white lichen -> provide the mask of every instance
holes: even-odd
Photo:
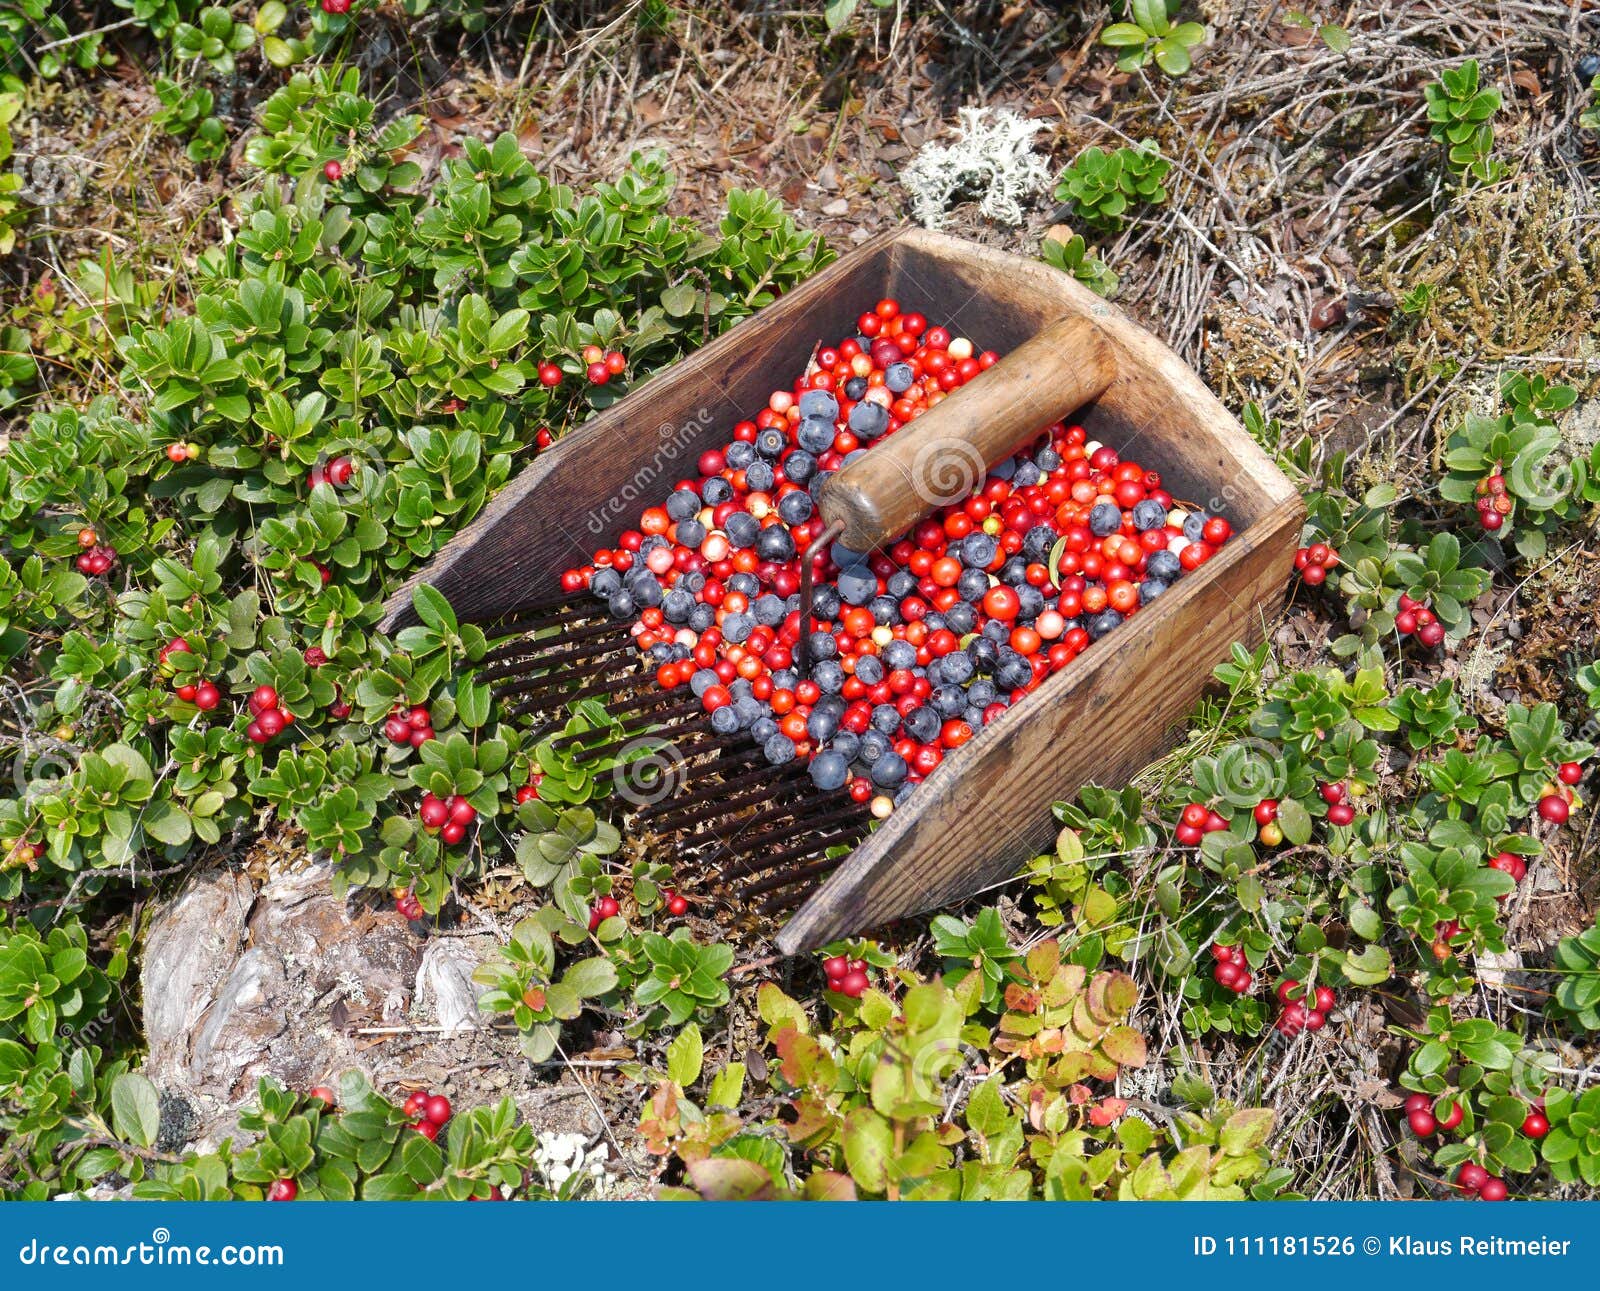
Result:
[[[911,196],[913,216],[927,228],[939,228],[949,207],[958,200],[978,200],[980,212],[987,217],[1013,226],[1023,220],[1022,202],[1035,196],[1045,185],[1049,176],[1044,161],[1033,151],[1032,142],[1040,127],[1005,109],[961,108],[953,142],[925,144],[900,175],[900,181]]]
[[[585,1176],[586,1190],[598,1196],[604,1192],[605,1176],[605,1156],[603,1148],[587,1154],[585,1137],[572,1133],[541,1133],[538,1137],[534,1153],[534,1162],[549,1189],[554,1193],[575,1176]]]

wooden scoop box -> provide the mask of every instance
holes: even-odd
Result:
[[[806,365],[815,345],[850,333],[855,318],[885,295],[1003,356],[1072,318],[1092,321],[1111,358],[1111,382],[1093,403],[1075,410],[1071,391],[1084,385],[1050,369],[1035,383],[1039,427],[1070,417],[1097,439],[1155,469],[1172,495],[1226,516],[1236,535],[1212,558],[951,755],[796,911],[777,940],[791,954],[892,919],[946,905],[1010,877],[1055,836],[1049,806],[1089,782],[1118,786],[1172,746],[1175,730],[1234,641],[1256,642],[1281,606],[1305,509],[1292,485],[1177,355],[1110,304],[1044,263],[1020,258],[935,233],[905,228],[883,235],[814,276],[787,296],[650,381],[542,453],[417,576],[444,594],[460,617],[484,621],[548,599],[562,570],[585,562],[694,469],[701,452],[725,445],[733,427]],[[386,606],[390,629],[411,621],[409,587]],[[988,373],[961,391],[976,403]],[[917,429],[920,420],[885,442],[888,446]]]

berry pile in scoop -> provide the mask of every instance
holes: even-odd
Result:
[[[885,299],[858,320],[857,334],[819,349],[791,387],[774,391],[755,418],[737,423],[730,443],[699,458],[697,477],[683,480],[611,548],[561,575],[564,592],[588,591],[631,628],[663,688],[691,688],[719,733],[747,732],[775,767],[804,758],[819,790],[845,790],[881,818],[954,749],[1219,550],[1233,533],[1227,520],[1176,504],[1157,473],[1088,438],[1082,427],[1056,424],[886,549],[860,554],[835,545],[816,558],[814,612],[806,673],[798,671],[800,558],[826,528],[815,501],[827,476],[997,362],[999,356]]]

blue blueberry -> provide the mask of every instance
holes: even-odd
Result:
[[[763,532],[759,520],[747,511],[734,511],[727,516],[723,527],[728,540],[733,547],[740,549],[752,547]]]
[[[933,743],[939,739],[941,724],[940,715],[930,707],[924,706],[913,710],[904,717],[903,722],[905,730],[909,737],[923,744]]]
[[[801,395],[799,402],[799,411],[802,418],[818,418],[832,421],[838,417],[839,405],[834,395],[828,390],[811,389]]]
[[[957,686],[963,685],[971,679],[975,671],[974,661],[971,655],[965,651],[952,651],[941,659],[941,675],[947,683]]]
[[[783,460],[783,465],[786,476],[790,481],[798,485],[805,485],[816,473],[817,466],[815,457],[809,452],[802,449],[794,449]]]
[[[757,453],[770,461],[777,461],[788,447],[788,437],[784,430],[777,427],[768,427],[758,433],[755,443]]]
[[[984,570],[977,568],[964,569],[959,577],[956,586],[957,593],[965,603],[975,603],[981,600],[990,588],[989,576]]]
[[[775,483],[775,471],[772,463],[766,460],[756,460],[746,470],[746,485],[749,490],[755,492],[770,492]]]
[[[838,576],[835,585],[841,600],[854,606],[864,606],[878,595],[878,580],[876,575],[862,565],[842,570]]]
[[[850,377],[845,383],[844,392],[847,398],[853,401],[859,400],[867,393],[868,383],[866,377]]]
[[[678,520],[676,528],[676,538],[679,543],[689,548],[698,548],[705,538],[707,532],[703,524],[696,517]]]
[[[915,380],[915,375],[910,365],[904,362],[896,362],[890,364],[885,371],[885,385],[888,390],[895,394],[902,394],[911,387]]]
[[[959,558],[966,567],[983,570],[991,564],[998,550],[998,544],[994,537],[981,531],[970,533],[960,541]]]
[[[836,658],[838,651],[838,642],[831,632],[817,630],[812,632],[808,639],[809,657],[815,661],[830,661]]]
[[[620,590],[611,595],[608,599],[607,606],[608,611],[614,618],[630,618],[635,613],[635,602],[633,597],[628,591]]]
[[[714,507],[733,498],[733,489],[731,484],[725,479],[720,476],[713,476],[705,479],[702,484],[701,495],[703,502]]]
[[[768,738],[762,745],[763,755],[769,763],[775,766],[782,766],[793,760],[796,755],[796,747],[794,741],[781,732]]]
[[[777,508],[778,515],[787,525],[796,526],[803,524],[811,517],[815,509],[814,501],[808,492],[797,489],[784,494],[780,499]]]
[[[873,708],[870,719],[872,728],[891,736],[899,729],[902,720],[898,710],[894,705],[885,703],[877,705]]]
[[[695,515],[701,508],[702,504],[698,493],[685,489],[675,489],[668,497],[665,508],[669,516],[677,523]]]
[[[857,657],[855,676],[865,685],[869,687],[877,685],[884,679],[885,671],[881,660],[877,656],[865,655]]]
[[[751,607],[757,623],[763,626],[776,627],[781,624],[786,616],[786,609],[784,599],[770,592],[758,597]]]
[[[1195,512],[1187,516],[1182,527],[1184,537],[1192,542],[1202,541],[1204,527],[1208,516],[1203,512]]]
[[[1181,575],[1182,569],[1178,557],[1169,550],[1163,549],[1150,554],[1147,558],[1146,569],[1148,576],[1168,584],[1174,581]]]
[[[859,736],[858,758],[865,765],[869,767],[885,754],[892,750],[892,743],[888,736],[875,729],[870,728]]]
[[[1166,522],[1167,511],[1160,502],[1151,498],[1146,498],[1137,503],[1133,509],[1133,519],[1136,529],[1142,532],[1163,527]]]
[[[1097,537],[1103,538],[1119,530],[1122,523],[1122,514],[1119,508],[1109,503],[1099,503],[1092,508],[1089,520],[1089,527],[1092,534]]]
[[[870,440],[877,438],[887,429],[889,420],[888,410],[881,404],[869,401],[858,402],[852,409],[848,421],[850,430],[863,439]]]
[[[736,440],[728,446],[724,454],[725,463],[728,467],[736,470],[747,469],[756,459],[756,450],[752,443],[741,440]]]
[[[714,625],[716,613],[715,607],[702,603],[697,603],[691,615],[688,626],[697,633],[702,632]]]
[[[890,670],[909,669],[915,667],[917,659],[917,649],[910,642],[896,639],[890,642],[880,653],[885,664]]]
[[[606,600],[622,588],[622,577],[616,570],[611,568],[599,568],[590,581],[590,592],[599,599]]]
[[[871,765],[870,775],[874,783],[881,787],[893,789],[904,783],[909,769],[904,759],[898,754],[889,749]]]
[[[796,441],[801,449],[810,454],[820,455],[831,448],[837,433],[832,420],[808,419],[801,420],[796,431]]]
[[[683,589],[675,587],[664,594],[661,609],[666,621],[675,625],[686,624],[693,611],[695,600],[691,593]]]
[[[807,720],[807,733],[811,739],[820,743],[829,740],[838,729],[839,719],[834,713],[818,708],[814,708]]]
[[[837,749],[828,749],[818,754],[811,762],[809,769],[812,780],[818,790],[828,792],[842,788],[849,779],[849,762]]]
[[[1108,609],[1091,617],[1088,622],[1087,630],[1092,640],[1097,640],[1112,631],[1122,623],[1123,619],[1120,613],[1112,609]]]
[[[835,695],[842,689],[844,678],[843,669],[837,661],[832,659],[824,659],[813,663],[810,672],[811,679],[825,695]]]
[[[1147,604],[1156,599],[1169,588],[1169,584],[1161,580],[1153,578],[1146,578],[1139,586],[1140,604]]]
[[[779,523],[761,528],[754,545],[757,554],[762,560],[780,563],[792,560],[796,555],[794,537],[787,528]]]

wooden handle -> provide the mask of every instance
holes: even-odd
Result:
[[[1045,427],[1099,397],[1115,377],[1115,361],[1109,341],[1094,321],[1071,315],[1050,324],[980,376],[828,478],[822,483],[818,504],[824,520],[843,529],[839,541],[849,550],[867,552],[899,536],[934,509],[967,497],[990,467],[1040,433]]]

